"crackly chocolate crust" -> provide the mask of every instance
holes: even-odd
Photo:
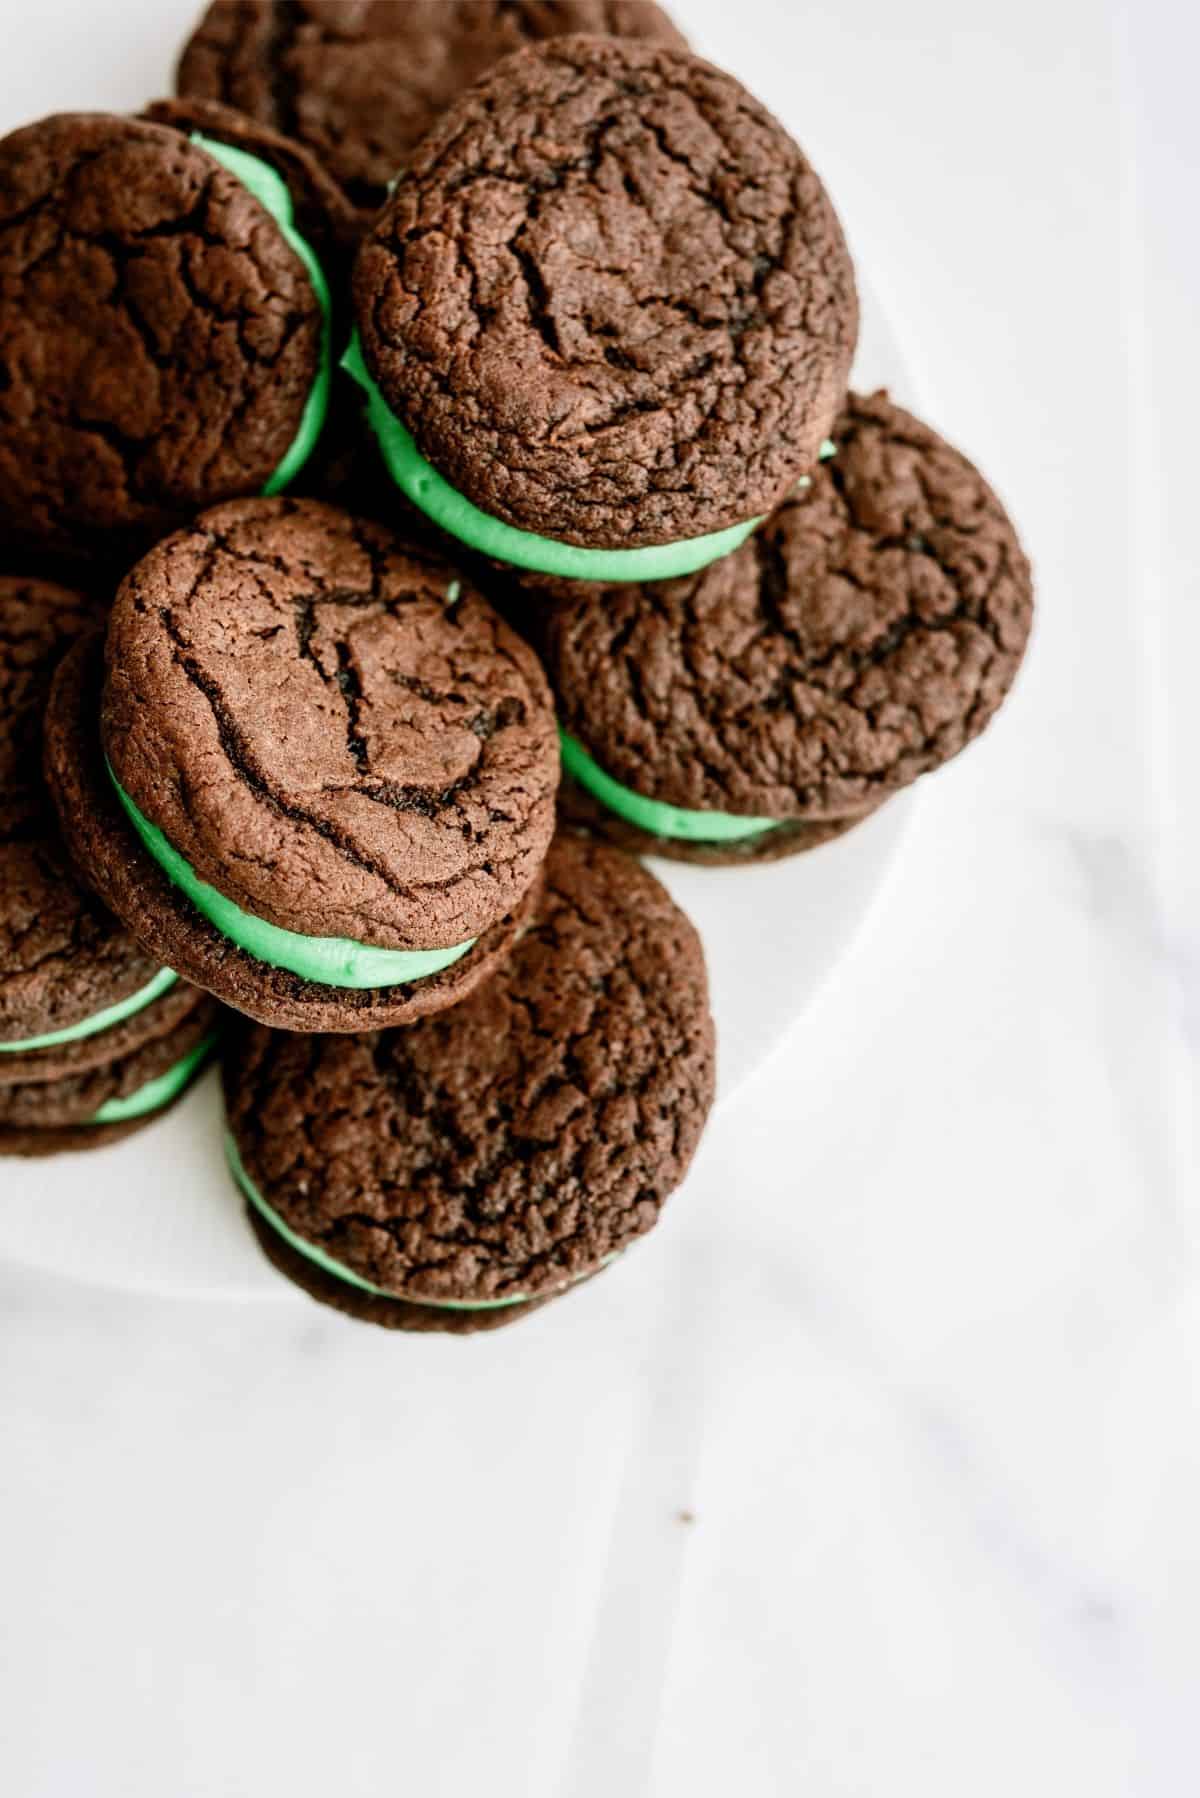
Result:
[[[40,770],[42,725],[54,669],[66,648],[97,625],[103,611],[98,601],[47,581],[0,575],[0,1041],[19,1041],[70,1026],[129,995],[151,979],[159,967],[72,874]]]
[[[144,1085],[167,1072],[214,1032],[221,1008],[206,995],[198,995],[195,1003],[172,1029],[143,1041],[137,1048],[115,1060],[55,1080],[0,1084],[0,1129],[26,1130],[51,1129],[86,1124],[107,1101],[132,1097]]]
[[[180,94],[221,101],[309,146],[351,195],[365,221],[386,198],[388,184],[447,105],[505,55],[526,44],[577,32],[608,33],[683,45],[684,40],[661,8],[647,0],[403,0],[219,0],[206,11],[182,52],[176,81]]]
[[[259,492],[274,473],[296,434],[319,364],[324,316],[307,270],[258,200],[206,152],[164,125],[97,114],[63,114],[41,120],[0,140],[0,370],[0,530],[14,539],[77,555],[134,553],[198,508],[237,494]]]
[[[834,432],[837,450],[742,548],[694,577],[642,587],[545,586],[538,636],[562,724],[614,779],[649,798],[690,809],[772,817],[810,826],[861,814],[958,753],[987,726],[1012,684],[1030,632],[1033,602],[1030,567],[1004,508],[977,470],[937,434],[882,395],[849,397]]]
[[[375,1285],[417,1302],[555,1296],[647,1232],[688,1167],[713,1097],[714,1043],[702,948],[694,928],[646,869],[611,848],[559,836],[549,852],[541,907],[509,959],[486,985],[459,1006],[407,1029],[336,1039],[290,1037],[244,1026],[233,1030],[223,1069],[229,1123],[249,1177],[287,1226]],[[469,1327],[453,1313],[398,1327]]]
[[[844,394],[858,328],[853,270],[834,211],[815,172],[783,129],[734,79],[687,54],[614,38],[574,37],[519,51],[451,106],[424,141],[359,250],[354,283],[355,312],[368,365],[387,400],[437,470],[486,513],[520,528],[584,546],[626,548],[697,536],[769,511],[816,456]]]
[[[47,719],[46,771],[66,841],[77,867],[151,956],[238,1011],[281,1030],[339,1032],[358,1031],[404,1023],[450,1005],[472,991],[509,952],[536,900],[536,882],[512,911],[484,933],[468,954],[438,974],[400,986],[362,990],[340,989],[314,983],[252,959],[205,920],[142,847],[129,827],[104,768],[97,727],[103,672],[103,642],[98,634],[69,653],[56,675]]]
[[[101,733],[113,771],[128,795],[205,880],[246,910],[285,929],[408,950],[451,945],[479,935],[514,907],[535,878],[552,832],[559,757],[552,708],[543,672],[529,648],[455,570],[373,525],[310,501],[239,501],[208,513],[151,552],[122,583],[109,622]]]

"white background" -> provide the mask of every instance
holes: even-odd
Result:
[[[771,1065],[718,1121],[685,1197],[625,1268],[514,1329],[474,1343],[391,1339],[304,1304],[170,1306],[0,1270],[0,1791],[15,1798],[362,1798],[393,1789],[454,1798],[480,1787],[508,1798],[674,1798],[678,1795],[1171,1798],[1198,1790],[1200,1302],[1196,1279],[1200,1065],[1200,873],[1195,816],[1200,599],[1194,533],[1200,308],[1195,82],[1200,36],[1178,1],[868,0],[808,7],[797,0],[676,0],[696,46],[746,79],[795,131],[829,180],[859,258],[884,298],[933,420],[979,460],[1012,506],[1038,567],[1041,620],[1020,689],[983,744],[927,787],[884,906]],[[2,119],[22,117],[22,58],[57,67],[62,106],[139,104],[108,70],[168,68],[189,4],[3,3]]]

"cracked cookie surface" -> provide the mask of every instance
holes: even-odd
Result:
[[[1029,565],[1002,504],[975,468],[928,427],[880,395],[850,396],[834,430],[837,451],[738,551],[694,577],[641,587],[533,585],[549,607],[536,628],[562,724],[616,780],[643,796],[685,808],[770,817],[813,827],[857,816],[956,754],[984,729],[1009,690],[1024,652],[1034,609]],[[785,833],[769,833],[729,859],[778,853]]]
[[[449,109],[423,142],[359,251],[354,280],[355,312],[366,362],[388,404],[436,470],[480,509],[512,526],[585,547],[633,548],[701,536],[767,512],[813,461],[843,399],[858,327],[853,271],[835,214],[816,174],[788,135],[735,80],[686,54],[618,39],[566,38],[510,56]]]
[[[490,981],[457,1007],[407,1028],[343,1038],[299,1037],[235,1026],[223,1063],[229,1124],[247,1172],[260,1194],[293,1231],[374,1285],[416,1301],[380,1318],[387,1301],[343,1287],[344,1308],[399,1328],[479,1328],[506,1321],[504,1312],[434,1315],[430,1300],[544,1299],[585,1277],[650,1229],[688,1167],[713,1097],[714,1042],[702,948],[693,927],[647,870],[611,848],[560,836],[550,849],[541,901],[526,933]],[[299,1256],[285,1247],[278,1258],[289,1273]],[[326,1280],[303,1282],[324,1298]]]
[[[684,43],[664,12],[649,0],[403,0],[219,0],[208,8],[181,55],[177,83],[179,93],[223,102],[309,146],[367,215],[384,202],[387,185],[447,105],[502,57],[528,43],[582,31]]]
[[[558,749],[549,694],[535,655],[454,570],[373,526],[312,501],[240,501],[208,513],[143,558],[122,586],[110,617],[100,735],[123,790],[203,879],[244,909],[285,929],[402,950],[450,946],[479,935],[516,906],[536,876],[552,830]]]
[[[179,98],[151,102],[140,116],[150,123],[164,125],[189,137],[193,132],[251,154],[277,171],[289,191],[296,228],[312,248],[335,289],[345,272],[343,265],[358,240],[357,214],[344,192],[319,159],[305,145],[217,100]]]
[[[95,628],[103,613],[98,603],[66,588],[33,579],[0,576],[0,1042],[20,1041],[69,1027],[135,992],[157,973],[160,964],[140,949],[102,904],[81,886],[71,871],[42,777],[42,724],[55,666],[71,643]]]
[[[81,113],[49,117],[0,141],[0,524],[13,538],[71,552],[113,554],[118,541],[135,552],[203,505],[263,488],[292,444],[320,364],[322,307],[303,264],[265,208],[233,175],[178,131],[143,121]]]

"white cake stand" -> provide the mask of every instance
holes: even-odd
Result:
[[[81,1155],[64,1155],[44,1162],[0,1161],[0,1259],[90,1283],[174,1297],[261,1300],[290,1296],[291,1288],[271,1271],[250,1235],[222,1155],[219,1083],[212,1071],[174,1111],[127,1141]],[[746,869],[710,869],[656,860],[652,865],[701,930],[709,966],[719,1043],[719,1100],[726,1103],[775,1047],[848,948],[880,891],[906,827],[913,800],[906,794],[843,838],[800,857]],[[916,403],[904,365],[882,310],[869,290],[863,294],[863,328],[853,383],[865,391],[885,384],[903,403]],[[89,72],[90,103],[128,109],[166,86],[156,44],[145,44],[146,68],[131,67],[129,43],[119,47],[126,60],[110,72],[93,64]],[[75,94],[56,91],[56,61],[25,57],[19,93],[0,79],[0,133],[33,116],[77,103]],[[102,34],[88,48],[99,59],[108,47]],[[39,92],[31,92],[30,70],[35,70]]]

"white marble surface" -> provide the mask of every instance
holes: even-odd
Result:
[[[1200,1305],[1195,1278],[1200,1007],[1200,868],[1188,778],[1200,763],[1193,676],[1200,648],[1193,510],[1197,353],[1195,31],[1161,0],[1116,14],[1087,0],[1012,0],[1001,10],[926,0],[806,9],[789,0],[678,0],[697,42],[764,92],[821,164],[891,310],[933,417],[986,465],[1021,521],[1040,571],[1041,625],[1020,691],[985,742],[926,790],[884,909],[769,1067],[720,1119],[676,1215],[613,1277],[487,1344],[391,1341],[305,1306],[166,1306],[0,1271],[0,1790],[17,1798],[371,1797],[390,1788],[454,1798],[477,1787],[528,1798],[738,1793],[824,1798],[1184,1797],[1200,1784],[1195,1688],[1200,1629]],[[43,0],[36,29],[63,60],[63,103],[88,102],[85,9]],[[165,63],[186,6],[113,3],[110,30],[159,36]]]

